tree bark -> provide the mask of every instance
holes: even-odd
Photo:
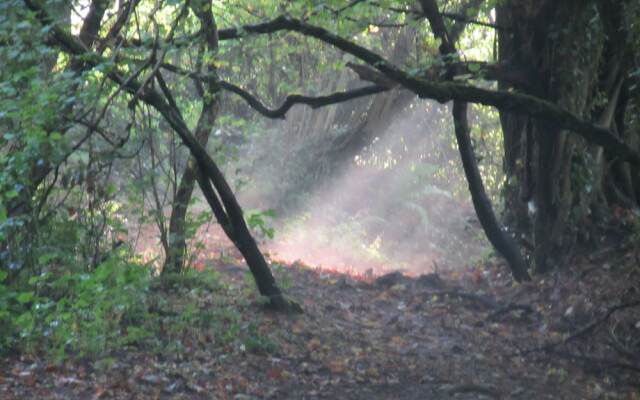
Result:
[[[191,155],[188,160],[182,175],[175,195],[173,200],[169,224],[168,235],[168,245],[167,252],[162,274],[171,273],[180,273],[185,266],[185,256],[187,251],[186,238],[186,219],[188,208],[195,186],[198,170],[198,166],[196,161]],[[195,137],[198,142],[201,146],[206,147],[213,124],[214,123],[219,109],[217,95],[212,101],[204,102],[200,117],[196,128]]]
[[[198,165],[196,160],[190,155],[179,183],[173,201],[168,230],[168,245],[166,249],[166,257],[162,273],[180,273],[185,266],[185,256],[187,251],[186,238],[186,221],[188,206],[192,196],[196,181]],[[199,81],[193,81],[202,100],[202,110],[196,128],[195,139],[205,149],[219,111],[219,100],[218,93],[220,89],[218,85],[211,82],[206,87]],[[205,44],[204,48],[210,57],[216,54],[218,50],[218,35],[215,20],[208,9],[201,4],[192,6],[200,22]],[[216,67],[209,61],[206,67],[206,75],[217,77]],[[199,54],[200,60],[197,64],[201,67],[203,54]]]
[[[504,81],[498,82],[502,90],[513,89],[548,101],[584,120],[594,120],[628,149],[637,151],[631,138],[617,132],[616,114],[624,113],[625,101],[620,100],[620,86],[629,72],[629,51],[624,22],[625,1],[562,2],[530,0],[518,3],[505,3],[497,7],[497,24],[509,28],[498,33],[499,62],[508,62],[525,73],[534,85],[523,86]],[[581,241],[597,245],[588,233],[611,207],[602,200],[613,198],[602,190],[617,178],[628,201],[638,203],[635,197],[626,195],[634,190],[626,171],[637,170],[637,163],[625,164],[618,159],[621,153],[616,150],[599,148],[579,137],[567,133],[567,127],[552,120],[535,119],[500,110],[504,139],[504,169],[507,179],[505,190],[507,218],[522,234],[533,238],[536,271],[542,273],[567,262],[575,245]],[[604,95],[607,102],[603,107],[601,99]]]

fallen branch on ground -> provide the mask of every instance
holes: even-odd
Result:
[[[548,353],[557,355],[562,357],[575,359],[587,363],[597,364],[597,368],[593,368],[593,371],[597,372],[606,371],[607,369],[614,368],[627,370],[640,373],[640,364],[636,363],[627,363],[612,359],[595,357],[590,357],[572,353],[571,352],[552,349],[553,350],[547,350]]]
[[[463,394],[474,393],[496,398],[501,398],[501,394],[497,390],[491,386],[475,384],[470,384],[461,384],[455,385],[447,390],[446,392],[449,396],[453,396],[457,394]]]
[[[618,304],[609,308],[603,316],[594,320],[582,328],[570,334],[565,338],[559,341],[552,342],[533,348],[525,350],[520,350],[516,355],[522,356],[536,352],[554,352],[557,347],[567,344],[581,337],[586,335],[596,329],[600,325],[604,323],[616,312],[621,310],[640,306],[640,300],[631,302]],[[636,367],[640,370],[640,366]]]

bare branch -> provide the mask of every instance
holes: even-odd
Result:
[[[384,86],[376,85],[369,86],[349,91],[336,92],[325,96],[309,96],[293,94],[287,96],[283,104],[276,109],[268,109],[255,97],[239,87],[227,82],[220,81],[219,83],[221,88],[234,93],[240,96],[253,108],[261,114],[269,118],[284,118],[288,110],[295,104],[305,104],[315,109],[325,106],[343,102],[357,98],[371,95],[387,91],[389,88]]]
[[[231,83],[219,80],[218,83],[221,88],[238,95],[244,99],[251,107],[261,114],[269,118],[276,119],[284,119],[288,111],[296,104],[304,104],[309,106],[314,109],[351,100],[356,98],[363,97],[384,92],[390,89],[388,86],[378,85],[373,85],[348,91],[341,91],[322,96],[312,96],[293,94],[287,96],[281,106],[272,110],[266,106],[256,97],[238,86]],[[205,82],[210,78],[181,68],[171,64],[164,63],[161,67],[171,72]]]
[[[615,313],[622,310],[640,306],[640,300],[638,300],[625,303],[620,303],[609,308],[607,310],[601,317],[593,320],[588,324],[570,334],[561,340],[549,342],[541,346],[519,351],[516,355],[521,356],[536,352],[554,352],[560,345],[565,345],[594,331],[599,326],[609,320],[610,317]]]
[[[453,20],[459,22],[481,26],[491,28],[497,30],[510,31],[509,29],[492,23],[488,23],[476,20],[469,18],[464,15],[457,13],[450,13],[444,12],[440,14],[445,18]]]

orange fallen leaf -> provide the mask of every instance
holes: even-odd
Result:
[[[327,366],[330,371],[334,374],[340,374],[344,373],[346,369],[345,362],[341,360],[332,360],[328,362]]]
[[[270,368],[267,372],[267,375],[270,379],[275,380],[282,380],[283,377],[282,370],[281,368],[273,367],[274,368]]]
[[[314,351],[320,348],[321,344],[320,340],[318,338],[314,338],[307,342],[306,346],[309,351]]]

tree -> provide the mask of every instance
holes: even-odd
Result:
[[[187,209],[196,183],[198,172],[197,159],[190,157],[183,172],[173,200],[168,231],[168,241],[166,251],[166,257],[162,272],[164,274],[169,272],[180,273],[185,264],[186,244],[186,219]],[[202,103],[202,110],[195,131],[195,138],[201,146],[206,147],[218,113],[219,105],[219,87],[213,79],[206,87],[197,79],[194,84]],[[218,50],[218,37],[217,28],[210,9],[201,3],[192,8],[199,21],[201,33],[204,37],[204,51],[199,52],[199,59],[195,65],[203,65],[203,58],[212,59]],[[216,78],[216,68],[212,61],[208,61],[204,73]]]
[[[261,294],[266,297],[273,308],[280,310],[297,312],[302,310],[299,305],[283,296],[274,279],[264,258],[251,235],[244,219],[242,210],[219,168],[189,129],[172,94],[162,82],[162,78],[156,78],[161,61],[155,60],[156,56],[153,52],[145,67],[154,66],[150,74],[144,82],[139,82],[134,76],[124,77],[117,65],[106,72],[107,77],[118,86],[118,90],[122,90],[134,96],[130,102],[141,101],[157,110],[186,145],[198,166],[197,180],[213,212],[224,230],[245,258]],[[54,39],[61,48],[72,56],[82,56],[86,64],[95,68],[106,61],[101,55],[93,51],[81,41],[61,28],[49,15],[43,5],[38,2],[26,1],[25,4],[32,10],[43,25],[50,27]],[[204,97],[203,129],[209,132],[215,119],[214,102],[213,94],[217,91],[217,83],[214,76],[207,76],[206,81],[209,96]],[[207,27],[215,27],[210,7],[202,2],[197,10],[200,21],[205,21]],[[209,49],[215,49],[215,30],[204,31]],[[148,85],[154,79],[158,80],[159,91]],[[187,7],[183,5],[175,21],[181,20],[180,15],[186,11]]]
[[[493,245],[508,261],[515,279],[519,281],[529,279],[527,265],[514,240],[501,227],[495,215],[483,184],[470,138],[467,116],[467,104],[458,100],[454,100],[452,114],[457,142],[473,203],[480,222],[488,238]],[[421,0],[422,9],[431,26],[433,33],[441,42],[439,49],[442,57],[447,63],[457,61],[455,45],[451,40],[435,0]],[[451,80],[456,72],[454,67],[447,67],[445,74]]]
[[[631,106],[638,101],[631,89],[634,79],[630,74],[638,65],[637,43],[634,39],[633,25],[640,16],[640,8],[635,1],[600,1],[576,2],[527,1],[517,3],[502,3],[497,8],[499,62],[508,65],[520,78],[519,82],[498,81],[502,90],[512,89],[544,99],[587,120],[592,120],[634,150],[638,151],[638,131],[629,127]],[[505,151],[504,166],[507,177],[506,196],[508,220],[526,235],[533,237],[537,272],[544,272],[565,262],[576,244],[583,243],[598,244],[597,226],[605,223],[616,206],[635,208],[639,206],[638,166],[624,163],[617,151],[596,146],[583,138],[572,135],[561,127],[547,121],[501,111]]]

